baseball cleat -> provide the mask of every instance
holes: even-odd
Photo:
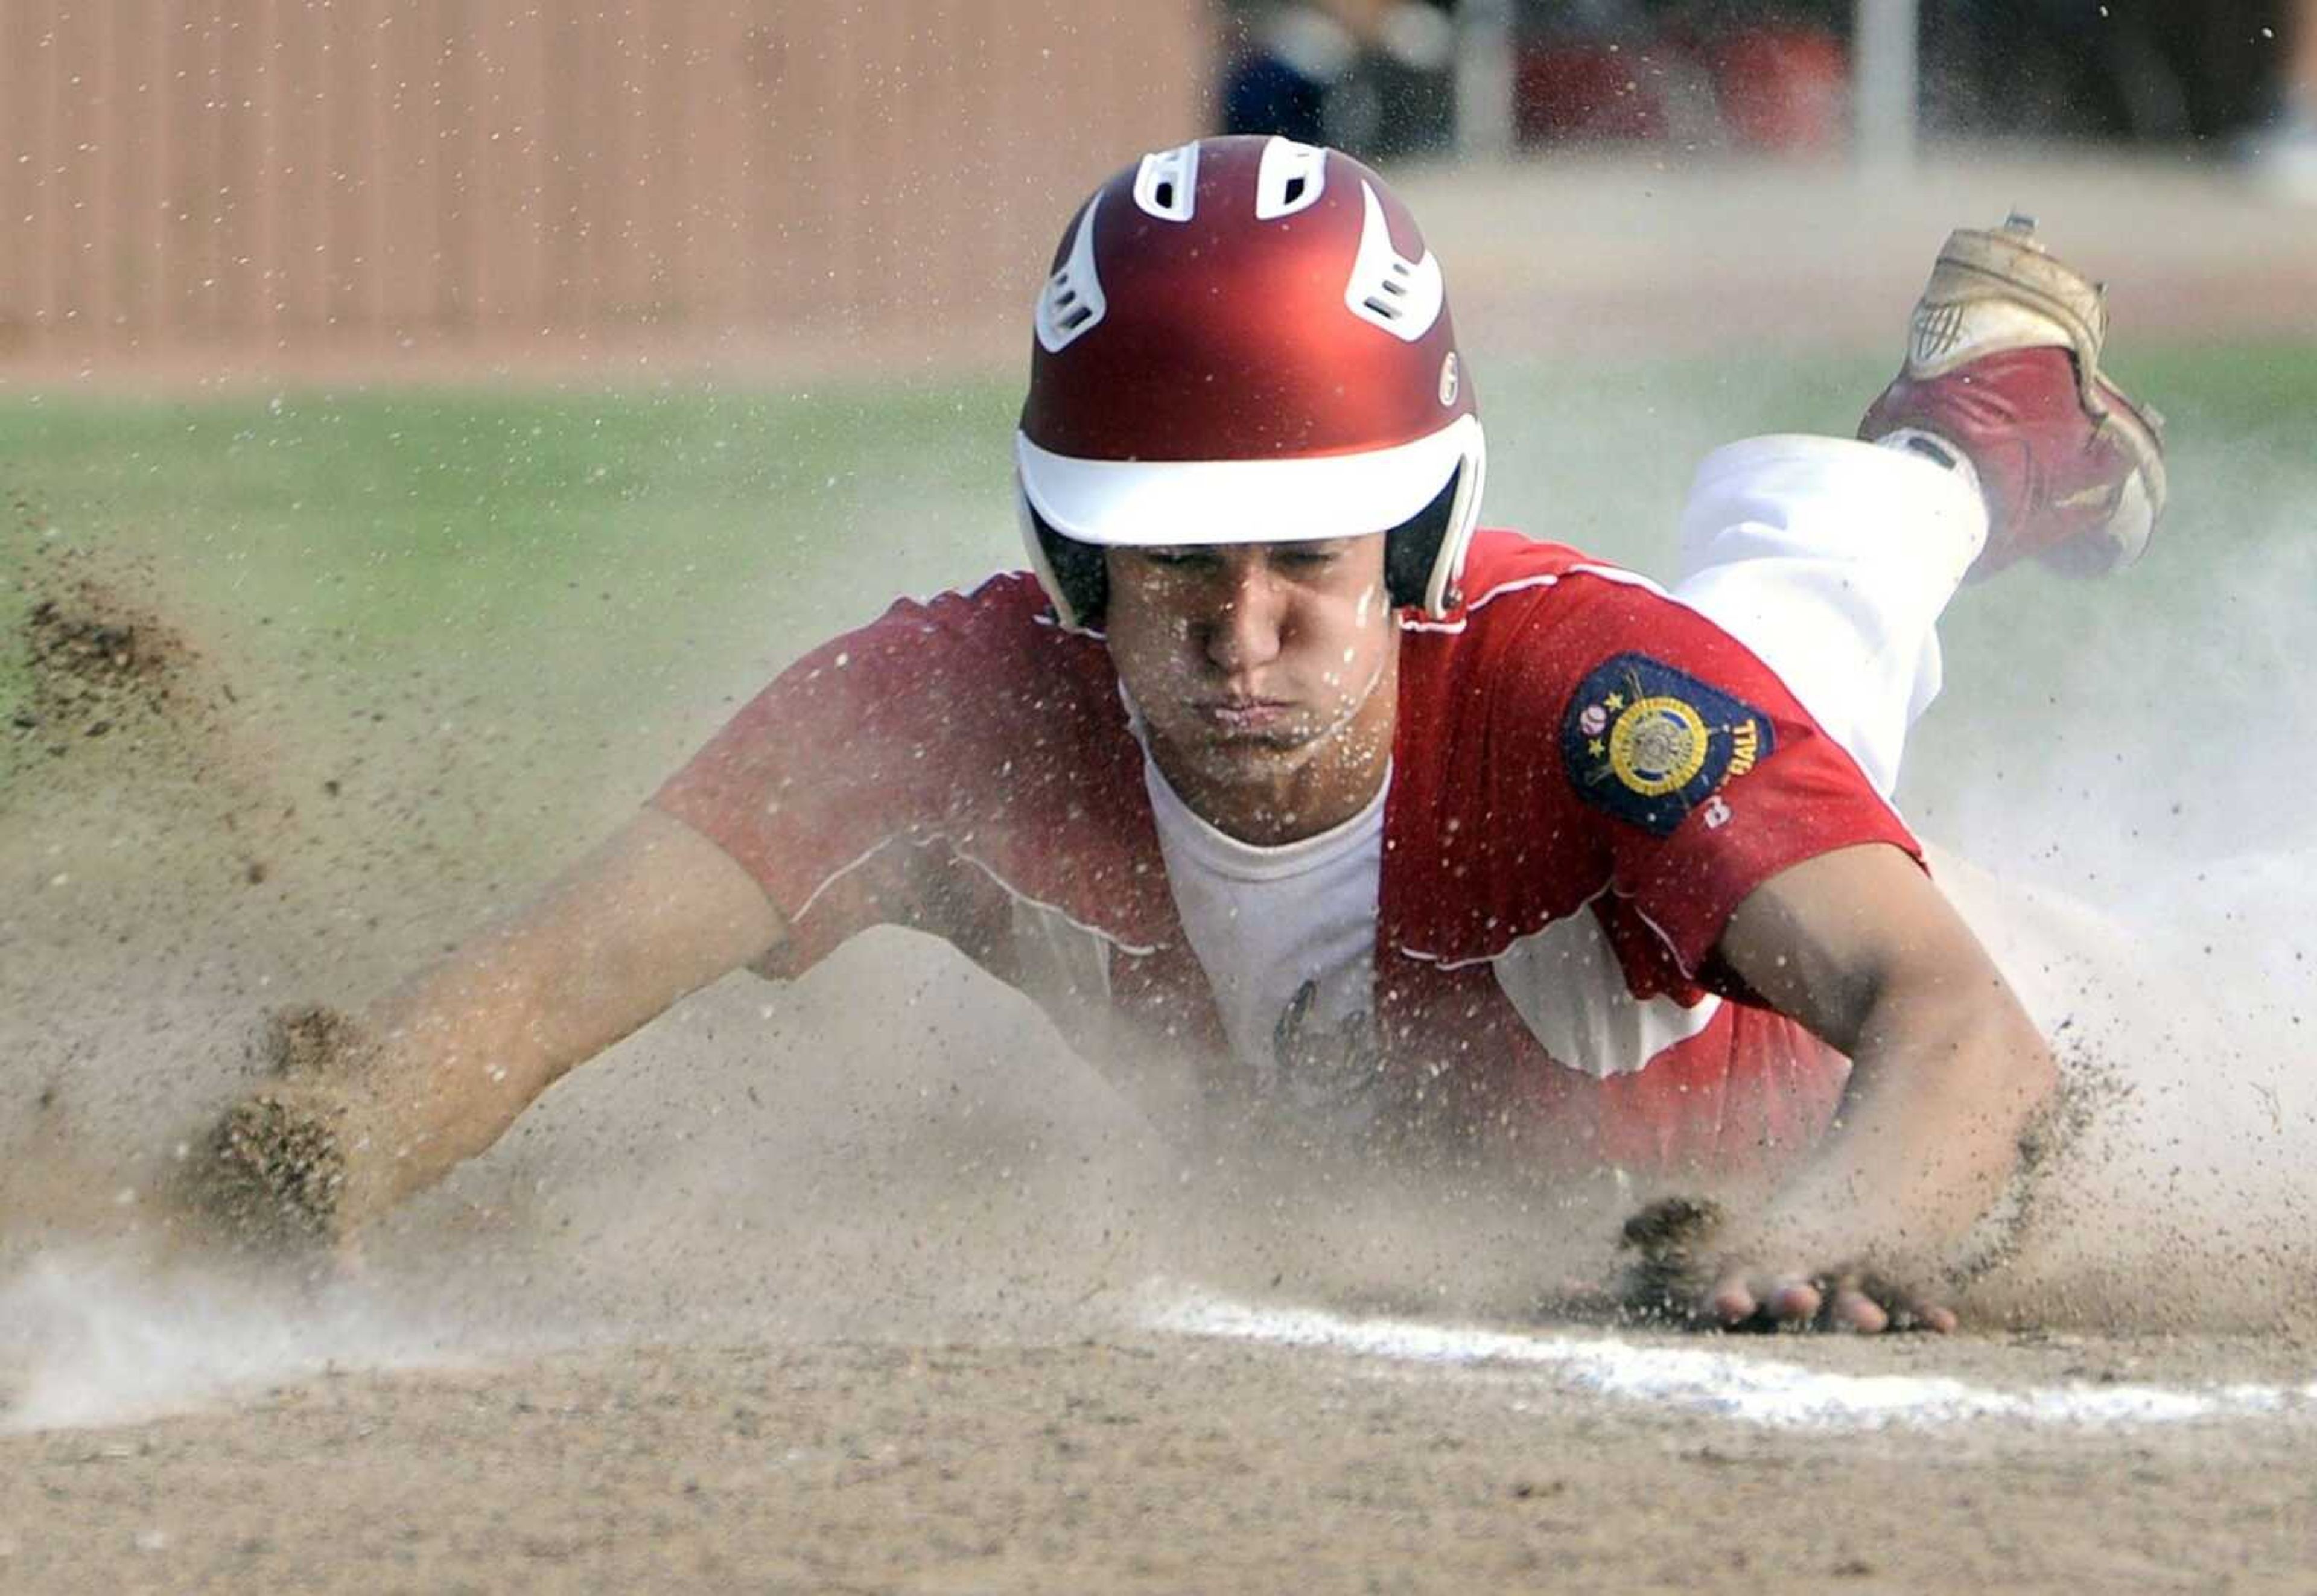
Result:
[[[1858,435],[1964,457],[1976,472],[1990,516],[1988,542],[1971,575],[1982,578],[2029,556],[2069,575],[2091,576],[2130,564],[2143,553],[2167,497],[2161,418],[2154,409],[2133,402],[2102,375],[2098,363],[2108,321],[2103,291],[2051,256],[2035,239],[2034,220],[2014,215],[1999,229],[1957,229],[1944,247],[1911,318],[1909,348],[1901,372],[1867,411]]]

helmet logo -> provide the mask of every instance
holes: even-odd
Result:
[[[1373,185],[1363,181],[1364,216],[1361,238],[1344,299],[1351,313],[1412,345],[1424,337],[1436,322],[1445,303],[1445,282],[1437,258],[1427,249],[1419,261],[1400,256],[1391,240],[1382,205]]]
[[[1454,407],[1461,387],[1458,354],[1453,350],[1445,356],[1441,368],[1438,390],[1440,403],[1444,408]]]
[[[1051,275],[1042,290],[1033,314],[1037,339],[1048,354],[1056,354],[1100,322],[1107,311],[1106,299],[1096,272],[1094,246],[1094,230],[1099,194],[1087,206],[1080,218],[1069,253],[1063,265]]]

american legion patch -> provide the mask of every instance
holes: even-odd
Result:
[[[1747,704],[1646,654],[1628,652],[1614,657],[1588,674],[1570,704],[1560,739],[1564,767],[1583,800],[1658,837],[1668,836],[1692,811],[1706,803],[1728,780],[1746,773],[1772,752],[1776,736],[1767,717]]]

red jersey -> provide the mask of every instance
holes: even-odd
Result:
[[[1665,1173],[1747,1169],[1816,1141],[1838,1098],[1847,1063],[1713,971],[1710,955],[1736,904],[1781,869],[1842,846],[1878,841],[1920,852],[1895,814],[1767,668],[1727,633],[1640,578],[1565,549],[1495,532],[1476,538],[1463,575],[1467,603],[1441,621],[1403,613],[1398,712],[1374,928],[1372,1053],[1399,1104],[1445,1107],[1461,1127],[1533,1150],[1541,1160]],[[1056,627],[1035,580],[1019,573],[922,604],[910,600],[800,659],[731,720],[653,801],[714,841],[757,878],[791,928],[762,973],[792,977],[862,928],[890,923],[933,932],[1039,1003],[1080,1051],[1100,1062],[1153,1041],[1212,1057],[1228,1053],[1213,996],[1175,909],[1136,740],[1104,640]]]

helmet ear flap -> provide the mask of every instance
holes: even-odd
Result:
[[[1068,631],[1087,632],[1099,629],[1106,605],[1108,575],[1103,549],[1066,537],[1045,522],[1032,505],[1026,493],[1017,490],[1016,504],[1026,548],[1033,570],[1052,604],[1060,624]]]
[[[1394,607],[1419,607],[1435,618],[1444,615],[1460,602],[1454,587],[1477,520],[1485,457],[1478,445],[1463,458],[1442,489],[1424,508],[1386,534],[1385,559],[1387,593]]]

